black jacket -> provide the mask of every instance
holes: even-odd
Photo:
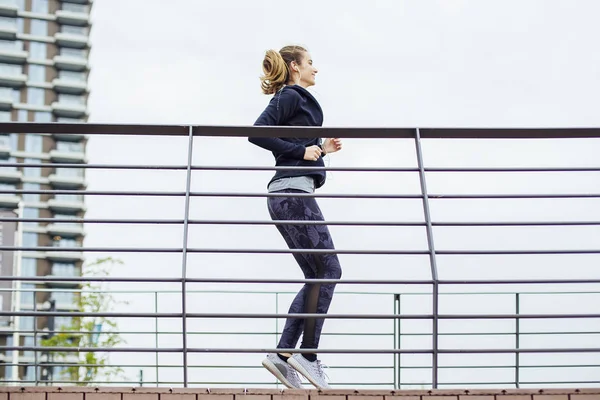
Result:
[[[323,120],[323,112],[317,101],[307,90],[300,86],[294,85],[285,87],[275,94],[266,108],[254,123],[255,126],[322,126]],[[321,138],[248,138],[250,142],[272,152],[276,161],[276,166],[304,166],[313,167],[317,166],[324,167],[322,156],[316,161],[304,161],[305,148],[314,145],[321,145]],[[324,170],[317,171],[303,170],[277,171],[269,183],[274,180],[284,177],[311,175],[315,178],[315,185],[318,189],[325,183],[326,175]]]

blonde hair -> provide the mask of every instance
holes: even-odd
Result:
[[[260,78],[261,82],[261,88],[264,94],[273,94],[280,90],[289,80],[291,75],[290,65],[293,60],[300,65],[304,55],[307,50],[299,46],[285,46],[278,51],[272,50],[268,50],[265,55],[263,62],[263,71],[264,75]]]

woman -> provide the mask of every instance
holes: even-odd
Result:
[[[317,100],[305,89],[315,84],[316,69],[308,52],[300,46],[285,46],[279,52],[272,50],[267,51],[263,63],[262,92],[274,95],[269,104],[254,125],[284,126],[322,126],[323,114]],[[268,207],[272,220],[324,221],[323,216],[314,197],[292,197],[295,193],[312,193],[325,184],[325,170],[278,170],[268,184],[268,192],[273,193],[290,193],[291,197],[268,197]],[[273,152],[277,166],[324,167],[323,156],[341,150],[342,144],[338,138],[326,139],[322,144],[320,138],[249,138],[250,142]],[[262,364],[288,388],[302,388],[297,371],[319,389],[328,388],[320,362],[315,353],[294,354],[289,357],[284,354],[268,354]],[[276,225],[290,249],[335,249],[327,225]],[[307,318],[302,319],[288,317],[277,348],[295,348],[302,334],[301,349],[317,349],[324,319]],[[293,301],[289,310],[289,314],[310,313],[327,313],[336,284],[322,284],[305,284]],[[340,279],[341,267],[336,254],[305,254],[293,254],[306,279]]]

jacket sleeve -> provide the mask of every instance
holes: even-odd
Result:
[[[280,126],[285,124],[295,113],[299,105],[300,97],[294,90],[283,90],[275,95],[266,108],[256,121],[253,126]],[[248,139],[251,143],[277,154],[282,154],[295,159],[303,159],[305,152],[305,146],[288,142],[279,138],[269,137],[252,137]]]

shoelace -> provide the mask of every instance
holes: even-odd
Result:
[[[325,378],[323,379],[327,382],[329,382],[329,376],[325,373],[324,368],[329,368],[328,366],[324,364],[319,360],[317,360],[317,370],[321,378]]]

